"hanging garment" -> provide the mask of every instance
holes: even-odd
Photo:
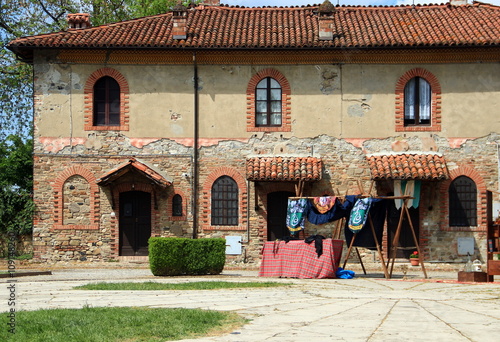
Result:
[[[351,241],[354,235],[356,235],[353,245],[353,247],[361,247],[376,250],[377,241],[381,247],[386,218],[387,208],[391,200],[383,199],[378,199],[374,198],[372,201],[369,212],[369,218],[373,224],[375,232],[375,237],[372,231],[368,219],[365,226],[361,231],[354,233],[349,229],[348,222],[344,225],[344,235],[347,246],[351,246]]]
[[[366,198],[358,198],[351,212],[349,220],[349,229],[355,233],[359,232],[363,227],[367,218],[372,200],[371,196]]]
[[[309,208],[309,201],[303,197],[298,199],[288,199],[288,205],[287,210],[286,223],[287,227],[292,235],[297,234],[299,231],[304,229],[305,221],[306,216],[307,218],[307,212]]]
[[[346,216],[343,212],[342,207],[339,200],[335,197],[335,201],[329,210],[321,214],[312,202],[308,212],[307,219],[311,224],[319,225],[338,220],[339,219]]]
[[[413,197],[414,195],[414,181],[412,180],[408,180],[410,181],[406,181],[406,184],[402,184],[402,189],[404,193],[405,196],[409,196]],[[407,207],[409,208],[413,206],[413,199],[411,198],[407,200]]]
[[[401,180],[394,180],[394,195],[395,197],[399,197],[403,196],[403,194]],[[394,199],[396,209],[398,209],[399,210],[402,206],[403,200],[401,199]]]
[[[315,243],[315,247],[318,258],[323,254],[323,241],[325,238],[324,236],[320,235],[314,235],[310,236],[304,240],[307,244],[310,244],[313,240]]]
[[[414,183],[414,188],[413,195],[414,199],[413,200],[412,205],[414,208],[418,208],[419,204],[421,189],[421,181],[419,180],[415,180]]]
[[[418,208],[420,199],[421,181],[419,180],[408,180],[410,181],[402,180],[404,181],[398,180],[394,180],[394,196],[398,197],[399,196],[410,196],[414,199],[408,199],[407,204],[408,209],[411,207]],[[402,199],[395,199],[395,205],[396,209],[400,209],[402,205],[403,201]]]
[[[335,204],[336,200],[336,196],[324,196],[322,197],[315,197],[312,199],[312,203],[314,207],[320,214],[324,214],[333,208]]]

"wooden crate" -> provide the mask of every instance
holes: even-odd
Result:
[[[487,282],[487,273],[485,272],[471,272],[459,271],[458,274],[458,281],[467,282]]]

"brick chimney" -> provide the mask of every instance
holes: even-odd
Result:
[[[333,13],[335,12],[335,8],[333,4],[329,0],[325,0],[318,8],[319,24],[319,40],[333,40]]]
[[[179,2],[177,5],[172,8],[173,15],[173,19],[172,38],[180,40],[187,38],[187,8]]]
[[[219,6],[220,4],[220,0],[205,0],[201,2],[201,4],[211,6]]]
[[[68,27],[71,29],[81,29],[91,27],[90,18],[90,14],[86,13],[76,13],[72,14],[67,14],[67,19]]]

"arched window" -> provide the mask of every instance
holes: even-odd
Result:
[[[430,85],[423,77],[412,77],[406,84],[404,90],[404,126],[419,125],[430,125],[431,121],[431,98],[432,94]]]
[[[213,184],[211,192],[211,225],[238,225],[238,215],[239,207],[238,198],[239,192],[237,184],[231,177],[225,176],[221,176]]]
[[[459,176],[451,182],[449,189],[449,226],[477,226],[477,190],[476,185],[473,180],[465,176]]]
[[[113,78],[108,76],[104,76],[95,83],[93,97],[94,101],[93,108],[93,126],[120,126],[120,87],[117,81]]]
[[[266,77],[259,82],[256,87],[255,105],[256,117],[255,122],[257,127],[263,126],[267,126],[271,127],[276,126],[281,126],[282,122],[282,102],[281,100],[282,92],[280,84],[274,78]]]
[[[172,216],[183,216],[182,202],[182,198],[179,194],[175,194],[172,199]]]

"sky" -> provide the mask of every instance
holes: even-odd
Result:
[[[325,0],[219,0],[223,4],[244,6],[247,7],[270,6],[298,6],[310,4],[320,4]],[[392,6],[397,5],[428,4],[437,4],[449,2],[449,0],[396,0],[330,0],[335,6],[336,4],[345,5],[381,6],[390,5]],[[500,6],[500,0],[480,0],[483,2]],[[473,0],[467,0],[470,4]]]

